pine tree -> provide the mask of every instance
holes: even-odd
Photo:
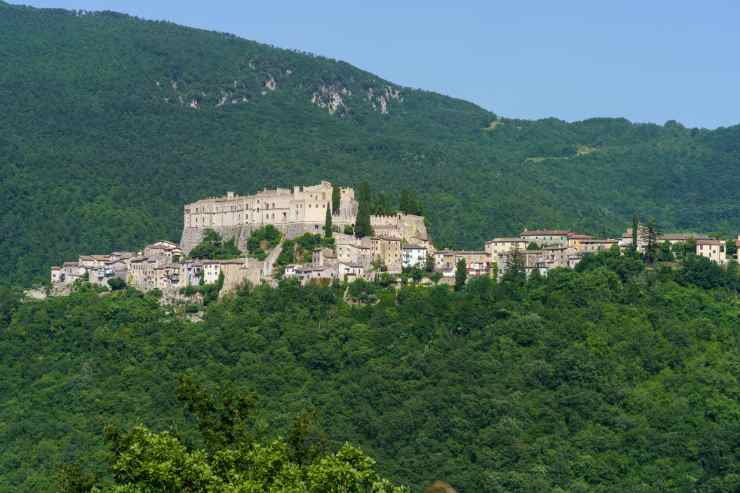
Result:
[[[327,204],[326,212],[324,229],[324,233],[326,238],[332,238],[332,231],[333,227],[332,220],[332,213],[331,209],[330,204]]]

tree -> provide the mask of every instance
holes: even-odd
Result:
[[[68,464],[59,468],[57,475],[57,490],[61,493],[89,493],[95,486],[98,480],[95,475],[82,469],[78,464]]]
[[[333,234],[332,216],[331,209],[327,204],[324,229],[324,234],[326,238],[331,238]]]
[[[341,205],[341,191],[339,186],[335,184],[332,189],[332,200],[331,207],[333,215],[339,214],[340,209]]]
[[[432,255],[430,251],[427,251],[427,253],[425,261],[425,271],[428,272],[432,272],[434,271],[435,263],[434,255]]]
[[[540,249],[540,247],[537,243],[533,242],[530,242],[527,246],[527,250],[531,251],[535,251]]]
[[[359,187],[358,200],[358,210],[354,230],[357,237],[364,237],[372,235],[372,229],[370,221],[370,190],[367,182],[363,182]]]
[[[190,253],[190,257],[196,259],[231,259],[240,257],[242,253],[236,246],[234,239],[224,241],[221,235],[217,232],[208,228],[204,233],[203,239]]]
[[[126,282],[121,279],[117,277],[110,278],[107,282],[109,286],[112,291],[116,291],[121,290],[126,288]]]
[[[639,221],[639,217],[637,213],[634,213],[632,223],[632,243],[631,248],[633,252],[638,251],[638,242],[639,226],[640,228]]]
[[[314,413],[303,413],[295,421],[286,441],[280,438],[265,442],[255,440],[250,428],[255,404],[254,395],[235,392],[230,386],[213,395],[187,375],[180,378],[177,388],[177,398],[185,403],[187,412],[198,420],[198,427],[207,444],[207,450],[189,447],[175,434],[168,432],[155,433],[140,424],[127,432],[122,432],[110,426],[106,428],[106,438],[111,445],[113,455],[111,467],[117,485],[114,491],[123,493],[133,491],[186,491],[190,492],[239,491],[251,492],[264,491],[375,493],[408,493],[407,488],[395,486],[375,471],[375,461],[358,449],[346,443],[335,453],[327,452],[327,438],[315,425]],[[78,478],[85,477],[78,471],[72,471],[66,484],[87,486],[89,482],[81,482]],[[66,489],[71,492],[88,490]]]
[[[648,263],[655,263],[658,257],[658,244],[657,240],[658,232],[657,227],[654,221],[650,220],[647,226],[647,243],[645,253],[645,258]]]
[[[726,255],[729,257],[738,255],[737,254],[737,245],[736,240],[735,238],[731,238],[725,241],[726,247]]]
[[[664,241],[660,246],[658,253],[658,260],[665,262],[671,261],[675,260],[672,250],[671,245],[668,241]]]
[[[403,213],[408,214],[419,215],[423,215],[421,204],[416,196],[415,192],[407,190],[403,190],[400,195],[399,206],[399,210]]]
[[[467,267],[465,258],[460,258],[456,264],[455,279],[455,291],[461,291],[464,289],[467,279]]]
[[[515,248],[510,254],[508,264],[502,278],[501,287],[503,292],[512,298],[518,298],[526,283],[527,278],[525,260],[525,253]]]

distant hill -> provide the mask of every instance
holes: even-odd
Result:
[[[183,203],[229,190],[247,193],[266,186],[312,183],[323,178],[349,185],[367,179],[374,189],[395,197],[402,188],[415,189],[423,200],[435,239],[442,245],[474,248],[493,235],[510,234],[525,226],[550,226],[613,234],[622,231],[634,211],[656,219],[664,229],[735,232],[740,229],[740,126],[715,130],[688,129],[674,122],[663,125],[633,124],[623,119],[594,119],[571,124],[554,119],[528,121],[503,118],[467,102],[433,93],[402,87],[345,63],[303,53],[276,48],[228,35],[143,20],[112,12],[92,13],[13,6],[0,2],[0,235],[0,282],[28,283],[45,277],[49,266],[82,253],[137,247],[149,240],[179,237]]]

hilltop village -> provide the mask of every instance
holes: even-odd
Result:
[[[615,248],[625,251],[637,240],[637,251],[645,252],[652,240],[667,248],[689,245],[696,253],[724,266],[728,260],[726,246],[723,241],[696,234],[664,234],[651,239],[647,226],[639,225],[637,235],[630,228],[618,239],[599,238],[564,230],[524,230],[517,236],[490,239],[480,251],[439,250],[434,247],[422,216],[403,212],[390,215],[369,215],[369,234],[360,234],[361,207],[353,189],[336,187],[326,180],[317,185],[271,189],[244,196],[229,192],[224,196],[203,199],[185,206],[180,244],[162,240],[146,246],[139,252],[114,252],[102,255],[81,255],[77,261],[51,267],[52,294],[63,294],[79,281],[112,288],[128,286],[144,291],[159,290],[170,303],[187,296],[198,286],[217,285],[223,295],[245,284],[276,283],[281,279],[296,279],[302,282],[374,280],[379,276],[396,276],[406,272],[417,272],[421,283],[455,283],[456,271],[463,265],[468,279],[483,276],[501,277],[516,261],[529,276],[534,272],[545,275],[554,268],[574,268],[585,255]],[[203,258],[204,242],[230,247],[230,255],[214,254],[214,258]]]

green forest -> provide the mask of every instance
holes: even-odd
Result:
[[[297,422],[304,436],[320,437],[325,451],[316,464],[341,463],[349,452],[377,461],[370,472],[415,492],[436,480],[446,480],[461,492],[652,492],[657,491],[736,492],[740,487],[740,285],[736,271],[722,269],[702,257],[688,257],[681,267],[648,266],[638,257],[609,252],[587,257],[575,270],[562,269],[528,279],[514,269],[498,284],[488,278],[474,279],[458,292],[444,286],[421,288],[410,283],[398,290],[370,283],[299,286],[286,280],[277,287],[245,288],[207,307],[203,322],[191,322],[160,306],[155,296],[128,289],[104,294],[83,287],[69,297],[22,303],[17,291],[0,289],[0,396],[0,492],[48,491],[71,471],[106,488],[123,479],[144,482],[149,476],[135,472],[157,457],[196,457],[188,465],[208,460],[209,444],[229,443],[236,428],[279,457],[291,457]],[[133,459],[120,450],[143,450],[130,444],[156,444],[159,452]]]
[[[678,123],[640,124],[617,118],[598,118],[569,124],[553,118],[535,121],[510,119],[457,99],[393,84],[344,62],[248,41],[228,34],[198,30],[116,14],[28,8],[0,2],[0,98],[3,102],[0,136],[0,283],[29,285],[47,279],[49,267],[82,254],[136,249],[152,240],[180,238],[183,204],[230,190],[248,194],[264,187],[307,184],[326,179],[345,186],[368,182],[391,203],[406,202],[402,189],[415,194],[430,222],[432,236],[440,247],[479,248],[486,239],[518,232],[524,227],[570,228],[586,233],[615,235],[623,232],[635,210],[670,231],[735,234],[740,230],[740,207],[736,198],[740,183],[740,126],[710,130],[685,128]],[[327,91],[341,95],[343,104],[332,114],[325,105]],[[387,115],[379,111],[379,96],[387,97]]]

